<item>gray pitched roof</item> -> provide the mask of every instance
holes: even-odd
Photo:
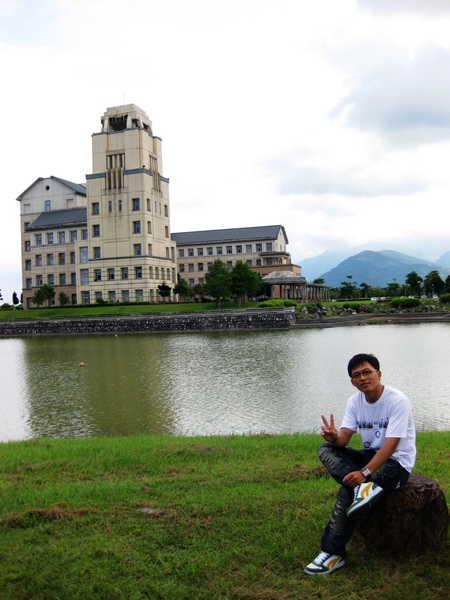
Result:
[[[280,230],[282,230],[287,244],[288,240],[283,225],[273,225],[271,226],[261,226],[227,229],[196,231],[192,232],[172,233],[171,237],[173,241],[180,245],[189,244],[212,243],[240,241],[244,242],[254,240],[272,240],[277,238]]]
[[[86,185],[82,184],[77,184],[61,178],[54,176],[50,176],[50,179],[54,179],[67,186],[72,189],[75,193],[86,196]],[[27,188],[17,197],[16,201],[21,201],[23,196],[40,181],[41,181],[45,178],[39,177]]]
[[[42,213],[27,227],[27,231],[67,226],[79,226],[87,223],[87,210],[84,206],[79,208],[70,209],[47,211]]]

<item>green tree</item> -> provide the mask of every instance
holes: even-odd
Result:
[[[450,275],[448,275],[445,280],[444,286],[442,290],[442,292],[446,293],[450,293]]]
[[[60,306],[66,306],[70,303],[70,299],[68,295],[65,292],[61,291],[58,296]]]
[[[44,304],[48,308],[50,301],[54,298],[55,294],[54,288],[48,284],[44,284],[37,290],[35,292],[32,298],[32,302],[36,305],[40,305]]]
[[[426,294],[431,296],[435,294],[440,295],[445,285],[445,283],[437,270],[432,270],[429,274],[425,276],[424,283],[424,290]]]
[[[321,278],[317,278],[313,280],[313,283],[318,284],[323,284],[325,283],[325,279]]]
[[[4,300],[3,299],[1,292],[1,288],[0,290],[0,301]]]
[[[219,259],[216,259],[208,271],[205,275],[205,291],[214,298],[219,308],[221,299],[230,295],[231,289],[231,272],[227,267],[225,263]]]
[[[14,290],[12,297],[12,299],[14,306],[18,305],[20,302],[18,297],[15,291]]]
[[[401,294],[402,286],[396,282],[394,281],[389,283],[388,284],[386,290],[386,295],[391,297],[395,297],[400,295]]]
[[[232,270],[231,271],[231,293],[239,299],[239,305],[241,306],[246,294],[249,297],[257,296],[264,286],[260,275],[251,269],[247,263],[242,261],[237,261]]]
[[[169,297],[171,292],[171,287],[167,285],[165,281],[163,281],[158,287],[158,291],[159,295],[163,298],[165,303],[167,297]]]
[[[189,297],[191,293],[191,290],[187,281],[181,278],[173,288],[174,294],[180,295],[183,301],[186,297]]]
[[[361,288],[361,293],[365,299],[366,298],[369,296],[369,292],[371,288],[367,283],[363,282],[364,283],[361,283],[359,287]]]
[[[418,296],[421,294],[421,290],[423,281],[422,277],[418,275],[416,271],[412,271],[407,274],[405,281],[409,288],[410,292],[414,295]]]
[[[192,289],[192,290],[196,298],[198,295],[199,297],[203,297],[205,294],[205,284],[204,284],[196,283]]]
[[[356,282],[352,282],[353,277],[352,275],[348,275],[346,276],[349,281],[345,281],[341,282],[341,296],[347,298],[352,298],[357,296]]]

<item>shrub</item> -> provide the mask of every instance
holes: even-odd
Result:
[[[441,304],[446,304],[450,303],[450,293],[446,293],[441,295],[439,300]]]
[[[269,299],[259,304],[260,309],[261,308],[283,308],[285,305],[283,300],[281,299]]]
[[[297,303],[293,300],[287,299],[283,301],[284,306],[289,307],[296,307],[297,305]]]
[[[347,302],[343,304],[343,308],[352,310],[358,312],[360,312],[361,308],[361,304],[358,302]]]
[[[399,297],[396,297],[391,299],[391,306],[394,308],[411,308],[416,307],[421,305],[421,303],[420,299],[416,298],[411,298],[407,297],[403,298]]]

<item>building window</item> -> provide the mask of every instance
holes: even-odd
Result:
[[[139,221],[133,221],[133,233],[135,234],[137,234],[141,233],[141,222]]]
[[[92,227],[93,237],[100,237],[100,225],[98,224],[94,224]]]
[[[152,230],[151,221],[147,221],[147,233],[150,234],[152,233]]]
[[[204,266],[202,262],[200,263],[198,263],[198,271],[201,271],[205,270],[203,268]]]
[[[87,304],[91,303],[90,302],[90,292],[88,291],[83,291],[82,294],[82,303]]]
[[[198,248],[197,251],[197,255],[199,256],[203,256],[203,248]]]
[[[180,273],[184,273],[185,271],[185,265],[183,264],[179,264],[179,271]]]
[[[194,250],[193,248],[189,248],[188,251],[188,255],[189,257],[193,257],[194,255]]]
[[[108,280],[114,280],[115,278],[115,269],[113,268],[108,268]]]
[[[53,274],[49,274],[47,278],[48,282],[48,285],[53,286],[54,286],[54,276]]]
[[[246,247],[246,253],[251,253],[252,251],[252,244],[247,244]]]
[[[138,198],[133,198],[132,201],[132,211],[139,211],[140,209],[140,199]]]
[[[188,280],[188,284],[190,288],[193,288],[195,284],[194,285],[194,280],[195,279],[191,278]]]
[[[242,253],[242,245],[237,245],[236,248],[236,253],[238,253],[238,254]]]
[[[169,238],[169,227],[167,226],[165,226],[165,237],[168,238]]]
[[[51,245],[52,244],[54,243],[54,236],[53,232],[49,232],[48,234],[47,232],[47,244]]]
[[[80,272],[81,285],[88,285],[89,283],[89,270],[87,269],[81,269]]]
[[[124,279],[128,279],[128,267],[122,267],[121,270],[121,278]]]
[[[31,289],[32,287],[32,280],[31,278],[27,278],[26,281],[26,289]]]
[[[230,270],[232,270],[232,261],[227,261],[226,264],[227,268]]]
[[[141,256],[142,252],[141,248],[141,244],[134,244],[134,255],[137,256]]]
[[[189,272],[193,272],[194,270],[194,265],[193,263],[189,263],[188,266],[188,270]]]
[[[232,254],[232,246],[226,246],[226,253],[228,254]]]
[[[45,200],[44,203],[44,211],[47,212],[51,210],[51,200]]]
[[[169,216],[168,207],[168,205],[164,205],[164,216],[167,217]]]
[[[25,270],[31,270],[32,266],[31,259],[27,259],[25,262]]]
[[[95,294],[95,298],[96,302],[98,302],[102,300],[102,292],[100,291],[96,291]]]
[[[247,265],[251,267],[252,265],[252,259],[249,259],[246,261]]]
[[[62,232],[58,232],[58,242],[61,244],[65,243],[66,239],[65,238],[65,233],[64,231]]]
[[[261,259],[256,259],[256,266],[261,266]]]
[[[42,245],[42,234],[35,234],[35,245],[38,246]]]
[[[223,253],[222,246],[218,246],[216,249],[216,254],[218,255],[222,255]]]
[[[138,279],[142,279],[142,267],[140,266],[136,267],[135,268],[135,278]]]
[[[107,174],[106,181],[106,185],[107,189],[119,189],[123,187],[123,171],[125,167],[125,154],[117,154],[113,155],[107,155],[106,160]]]
[[[112,201],[108,201],[108,212],[111,213],[112,213]]]
[[[50,266],[54,264],[54,255],[52,252],[51,254],[47,254],[47,265]]]
[[[77,232],[76,230],[72,230],[71,232],[70,230],[70,241],[71,243],[75,243],[77,240]]]
[[[204,278],[199,278],[198,283],[201,285],[205,284],[204,283]]]
[[[84,264],[88,262],[88,247],[81,247],[79,248],[80,256],[80,263],[83,264]]]
[[[71,264],[75,264],[76,262],[76,255],[75,251],[71,251],[70,254],[70,262]]]
[[[42,256],[43,255],[39,254],[35,256],[35,266],[42,266]]]
[[[135,293],[136,293],[136,301],[141,302],[143,301],[143,290],[141,289],[137,289]]]
[[[82,232],[82,240],[87,240],[88,238],[88,233],[87,229],[83,229]]]
[[[118,201],[118,211],[121,212],[122,212],[122,201],[120,198]]]
[[[63,265],[66,263],[66,257],[65,253],[58,253],[58,264]]]
[[[99,247],[94,247],[93,249],[94,259],[100,259],[101,257],[101,248]]]
[[[60,275],[59,273],[59,284],[62,285],[66,285],[66,275],[65,273],[61,273]]]
[[[110,303],[112,303],[116,302],[116,292],[114,291],[109,291],[108,294],[108,299]]]
[[[37,275],[36,278],[36,284],[39,288],[40,287],[43,285],[43,276],[41,275]]]
[[[266,243],[266,250],[267,252],[271,252],[272,250],[272,243],[268,242],[270,243]]]
[[[92,215],[99,215],[100,212],[99,207],[99,203],[97,202],[93,202],[91,206],[92,208]]]
[[[265,265],[266,264],[268,266],[272,266],[273,262],[272,264],[272,258],[267,258],[266,261]]]
[[[101,269],[94,269],[94,281],[101,281],[102,278],[101,273]]]
[[[211,247],[207,247],[207,255],[212,256],[213,254],[213,248]]]
[[[31,244],[29,240],[26,240],[24,246],[25,251],[30,251],[31,249]]]
[[[129,302],[129,290],[122,290],[122,302]]]
[[[211,269],[213,264],[212,262],[208,262],[207,265],[207,270]]]
[[[146,201],[146,208],[148,212],[151,212],[151,202],[149,198],[147,198]]]
[[[76,285],[76,274],[77,273],[73,272],[70,274],[71,278],[71,285]]]
[[[262,252],[262,244],[260,243],[256,243],[256,252]]]
[[[71,294],[71,303],[72,305],[76,305],[77,303],[77,297],[76,293],[72,293],[74,294]]]
[[[184,249],[179,249],[178,252],[178,256],[179,258],[183,258],[185,256],[185,252]]]

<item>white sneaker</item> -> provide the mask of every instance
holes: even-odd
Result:
[[[304,573],[308,575],[327,575],[340,568],[344,566],[345,562],[344,557],[337,555],[332,555],[328,553],[322,551],[310,564],[305,567]]]
[[[379,486],[372,482],[365,482],[354,488],[354,500],[346,512],[348,517],[351,518],[355,517],[361,508],[370,506],[377,500],[379,499],[384,490]]]

